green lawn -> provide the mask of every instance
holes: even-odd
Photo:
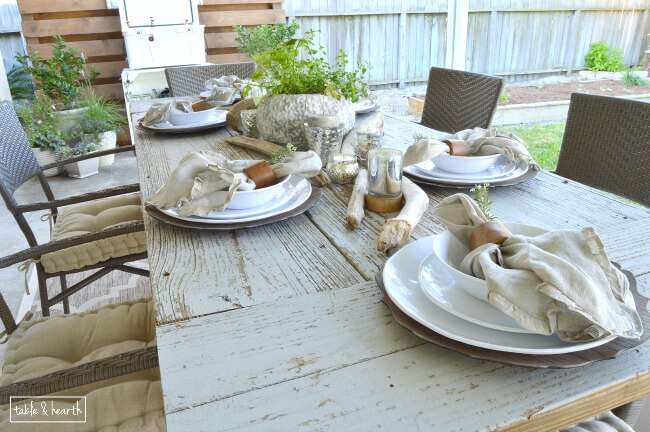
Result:
[[[549,170],[555,170],[557,164],[563,136],[565,125],[564,123],[552,123],[554,124],[526,125],[502,128],[509,132],[514,133],[526,142],[532,155],[542,168]]]

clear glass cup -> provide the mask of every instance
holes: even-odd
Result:
[[[356,133],[357,140],[356,153],[360,166],[367,167],[368,154],[370,150],[381,148],[383,143],[383,131],[375,131],[371,132],[365,131]]]
[[[368,193],[380,197],[388,197],[393,198],[401,195],[402,169],[403,156],[400,150],[388,148],[371,149],[368,154]]]
[[[244,110],[240,112],[241,128],[243,135],[254,138],[259,138],[259,132],[257,128],[257,121],[256,114],[257,114],[255,109],[251,110]]]
[[[331,152],[325,170],[333,184],[347,184],[353,182],[359,172],[359,166],[356,155],[338,152]]]
[[[321,117],[316,117],[308,118],[303,127],[307,143],[307,149],[316,152],[324,163],[328,162],[330,153],[340,151],[345,131],[343,125],[339,123],[337,117],[330,117],[325,116]]]

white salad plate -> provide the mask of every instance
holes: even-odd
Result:
[[[353,109],[356,114],[362,114],[369,113],[375,111],[378,107],[376,101],[370,98],[362,98],[357,102],[352,105]]]
[[[179,215],[175,209],[160,210],[167,215],[176,219],[192,222],[198,222],[206,224],[232,224],[250,222],[268,218],[292,211],[307,201],[311,195],[312,191],[312,186],[307,180],[293,175],[289,182],[293,186],[288,195],[292,197],[283,205],[272,208],[262,213],[236,218],[220,219],[205,217],[193,216],[187,217]]]
[[[517,168],[517,164],[513,163],[505,155],[499,155],[494,164],[488,169],[476,173],[464,174],[450,172],[439,168],[435,162],[431,160],[415,165],[415,169],[423,175],[438,180],[456,180],[465,182],[470,181],[492,180],[510,176]]]
[[[187,125],[175,125],[169,122],[162,122],[154,125],[146,126],[140,123],[140,127],[154,132],[167,133],[189,133],[218,128],[226,125],[226,111],[221,111],[220,109],[218,116],[214,119],[209,121]]]
[[[432,254],[432,237],[426,237],[418,240],[404,247],[388,260],[382,273],[383,283],[387,294],[396,306],[411,318],[428,328],[445,337],[466,344],[487,349],[504,352],[538,355],[547,355],[562,354],[592,349],[612,341],[614,336],[587,343],[567,343],[554,336],[547,336],[500,331],[475,324],[458,317],[439,307],[427,298],[418,281],[418,271],[423,261]]]

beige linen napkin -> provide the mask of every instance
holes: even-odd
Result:
[[[171,111],[175,109],[187,113],[192,112],[191,103],[188,101],[169,101],[171,102],[157,103],[151,106],[143,118],[141,122],[144,126],[153,126],[168,121]]]
[[[593,340],[612,335],[625,338],[638,339],[644,332],[627,279],[624,274],[611,264],[601,240],[592,227],[579,231],[556,231],[533,237],[514,235],[506,240],[503,245],[487,244],[471,252],[464,260],[462,270],[486,280],[488,291],[488,299],[491,304],[514,319],[526,329],[545,335],[557,334],[563,340],[572,342]],[[473,199],[463,194],[457,194],[443,200],[434,212],[457,238],[466,243],[472,229],[488,220]]]
[[[443,139],[448,139],[465,141],[470,145],[470,155],[482,156],[496,154],[504,154],[513,162],[523,161],[536,168],[538,166],[530,154],[525,143],[519,138],[513,134],[497,132],[496,129],[490,129],[474,128],[447,135]],[[440,140],[430,139],[421,139],[408,148],[404,156],[404,167],[409,166],[429,160],[443,153],[449,153],[449,146]]]
[[[255,183],[248,178],[243,170],[259,161],[228,160],[223,154],[212,152],[192,152],[183,158],[165,183],[147,202],[161,209],[169,209],[174,208],[183,216],[204,216],[213,211],[222,211],[226,209],[236,191],[241,190],[255,190]],[[309,178],[319,174],[322,166],[319,156],[313,151],[306,152],[295,152],[284,162],[272,165],[272,169],[277,177],[281,178],[291,174]]]

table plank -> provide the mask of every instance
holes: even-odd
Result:
[[[646,376],[650,365],[650,343],[646,343],[614,360],[600,362],[587,367],[568,370],[548,370],[513,367],[473,359],[430,344],[421,344],[395,325],[383,304],[378,301],[380,294],[375,284],[367,283],[336,291],[280,301],[165,327],[159,334],[159,349],[179,353],[173,358],[161,358],[161,367],[173,376],[164,386],[173,386],[176,399],[167,399],[167,418],[169,431],[193,430],[208,431],[217,420],[222,430],[306,431],[311,430],[366,430],[380,428],[388,430],[486,431],[515,425],[534,416],[547,419],[548,413],[586,397],[595,398],[613,384],[625,383],[636,397],[650,393]],[[572,415],[580,419],[596,413],[601,404],[589,404],[574,412],[566,412],[558,427],[570,424]],[[650,274],[639,278],[639,290],[650,296]],[[626,402],[623,394],[606,400],[613,404]],[[200,356],[191,348],[209,343]],[[274,311],[292,319],[279,321]],[[202,382],[201,390],[188,383]]]
[[[160,324],[252,305],[261,301],[346,287],[366,280],[338,251],[308,218],[302,215],[288,221],[253,229],[228,232],[204,232],[181,229],[161,223],[147,216],[145,218],[152,286],[157,308],[156,321]],[[229,135],[223,131],[185,136],[171,136],[155,135],[139,130],[136,133],[136,145],[142,194],[145,199],[153,194],[166,180],[181,158],[191,151],[218,150],[232,157],[252,159],[250,152],[227,145],[221,141]]]

